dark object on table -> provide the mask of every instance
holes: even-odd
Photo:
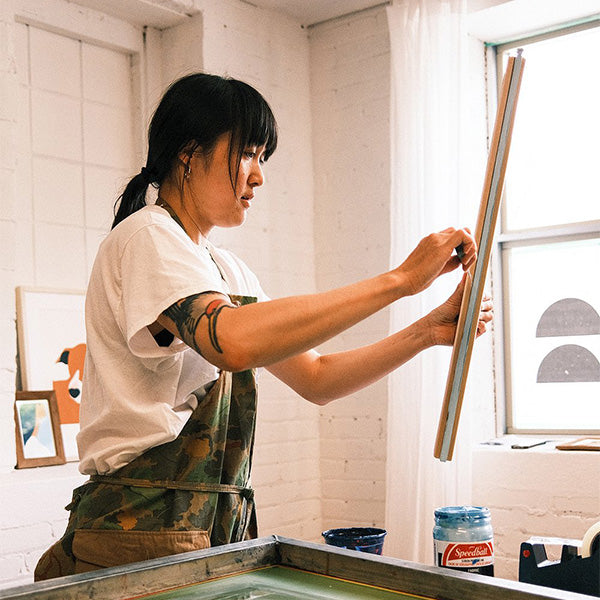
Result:
[[[521,544],[519,564],[519,581],[594,596],[600,597],[600,550],[597,542],[590,556],[582,557],[578,552],[578,547],[572,543],[563,543],[560,561],[548,561],[544,537],[539,540],[533,538]]]

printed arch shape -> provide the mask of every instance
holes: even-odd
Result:
[[[600,316],[597,312],[589,303],[577,298],[564,298],[554,303],[544,311],[538,323],[536,333],[536,337],[566,336],[578,335],[593,335],[600,334]]]
[[[593,353],[581,346],[573,344],[560,346],[552,351],[543,359],[538,370],[537,383],[575,382],[600,382],[600,363]]]

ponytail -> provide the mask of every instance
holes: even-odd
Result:
[[[151,173],[145,166],[141,171],[131,179],[115,203],[115,216],[111,228],[112,230],[122,221],[127,217],[145,206],[147,201],[145,199],[148,186],[152,183],[153,178]]]

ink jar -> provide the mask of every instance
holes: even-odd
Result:
[[[493,576],[494,571],[493,532],[489,508],[484,507],[464,506],[450,506],[436,509],[434,513],[435,517],[435,526],[433,530],[434,556],[434,565],[461,571]]]

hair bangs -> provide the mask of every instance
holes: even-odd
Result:
[[[238,153],[241,155],[245,148],[253,146],[265,146],[264,160],[267,160],[274,152],[277,146],[277,126],[275,118],[270,107],[264,98],[255,89],[241,81],[231,80],[234,86],[236,99],[234,110],[237,114],[233,122],[237,124],[232,130],[233,142],[237,147]]]

